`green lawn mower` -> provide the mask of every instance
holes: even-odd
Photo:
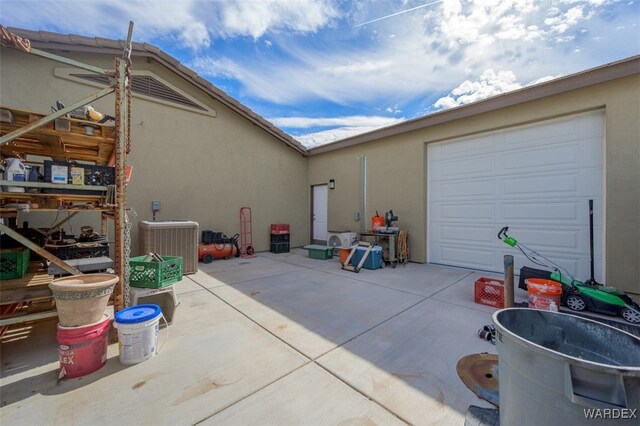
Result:
[[[514,237],[507,235],[508,227],[502,228],[498,234],[498,238],[510,246],[519,249],[528,260],[535,264],[546,268],[553,269],[553,272],[524,266],[520,271],[519,288],[526,289],[526,280],[530,278],[537,278],[548,279],[561,283],[563,290],[561,304],[574,311],[581,311],[588,310],[594,312],[611,315],[620,316],[629,323],[640,324],[640,306],[633,301],[629,296],[613,287],[608,287],[598,283],[594,278],[593,243],[593,226],[592,215],[593,207],[592,200],[590,200],[590,222],[591,276],[589,280],[582,282],[577,280],[564,268],[517,241]]]

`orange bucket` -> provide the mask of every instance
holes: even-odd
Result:
[[[351,250],[352,249],[346,248],[341,248],[339,254],[339,259],[341,264],[344,264],[346,261]]]
[[[385,223],[385,220],[383,216],[375,216],[373,217],[372,218],[372,230],[375,231],[380,227],[383,227]]]
[[[525,280],[529,294],[529,308],[558,312],[561,301],[562,289],[561,284],[552,280],[532,278]]]

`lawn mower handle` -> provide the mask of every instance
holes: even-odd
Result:
[[[497,235],[500,240],[502,240],[502,236],[503,234],[505,238],[509,236],[506,233],[510,227],[506,226],[499,231],[498,235]]]

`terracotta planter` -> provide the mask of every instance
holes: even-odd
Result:
[[[110,274],[86,274],[75,276],[71,276],[55,279],[49,284],[49,288],[52,290],[61,327],[76,327],[91,324],[100,321],[103,315],[109,299],[115,285],[119,280],[118,276]]]

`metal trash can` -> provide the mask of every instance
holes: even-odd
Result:
[[[518,308],[495,311],[493,318],[497,333],[496,344],[499,356],[499,377],[500,425],[562,425],[639,424],[640,414],[640,339],[630,334],[598,322],[572,315],[555,312]]]

